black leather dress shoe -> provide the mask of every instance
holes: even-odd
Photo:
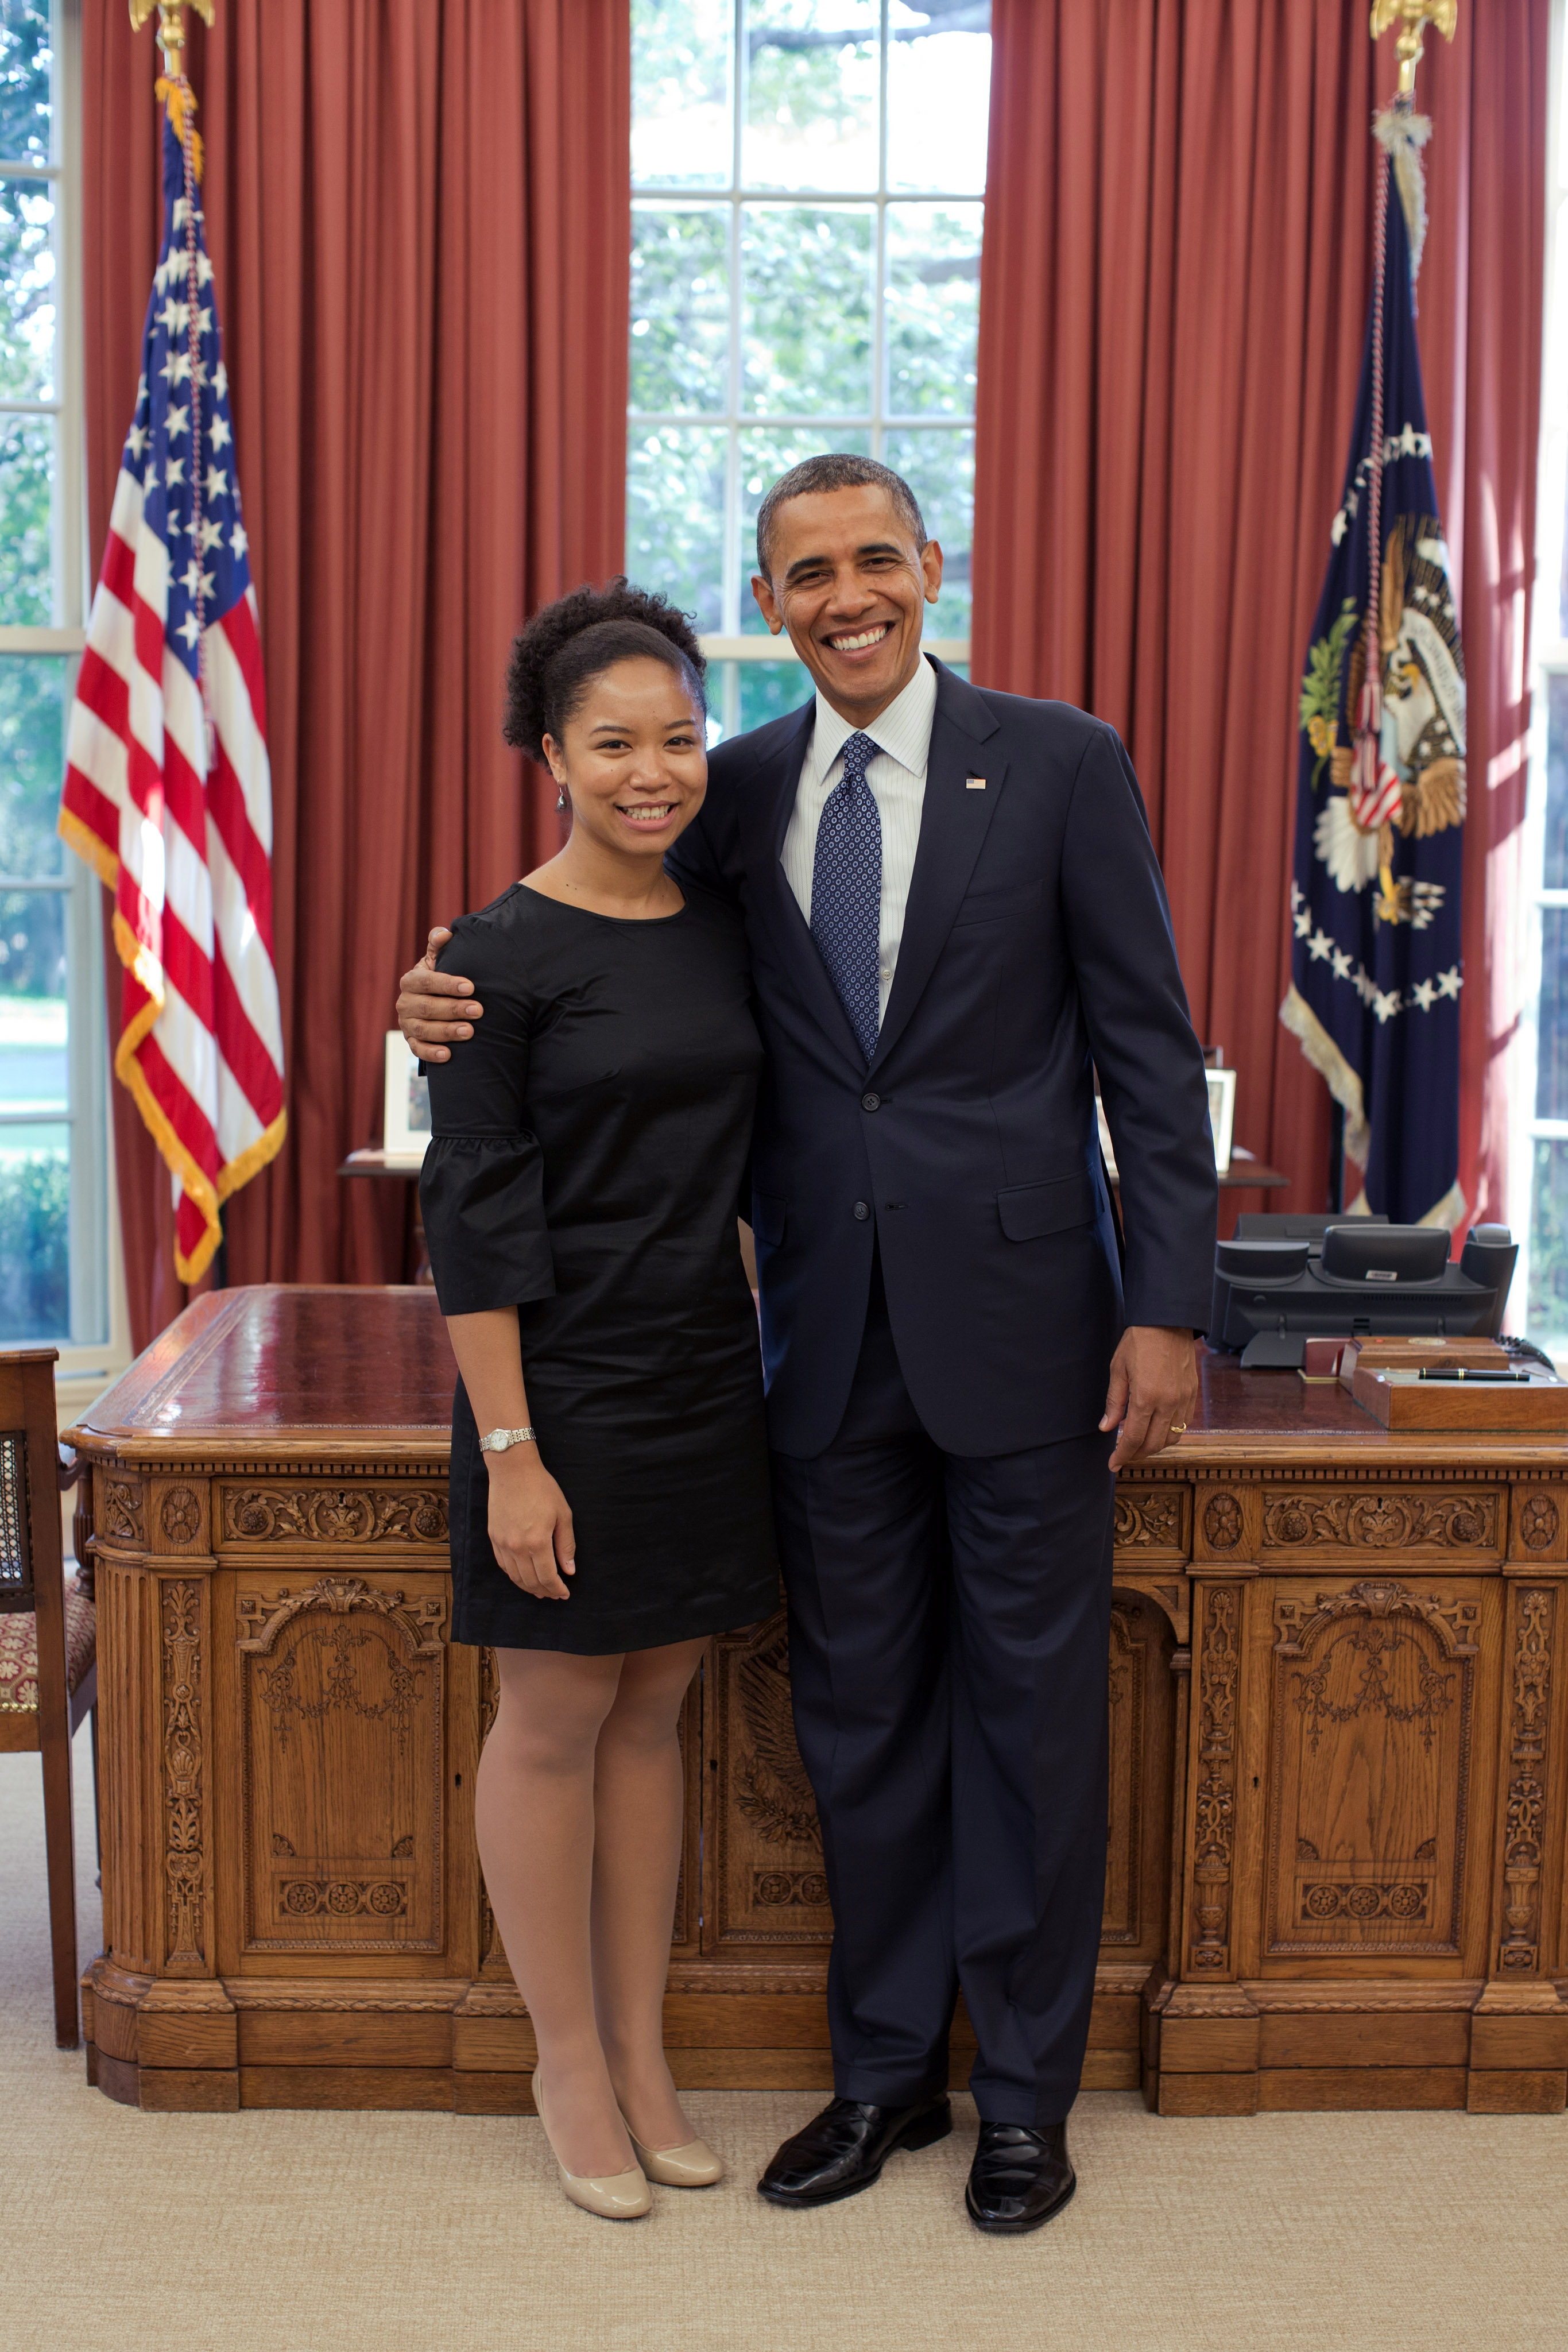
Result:
[[[804,2208],[822,2205],[853,2195],[875,2183],[893,2151],[920,2149],[947,2137],[952,2127],[951,2107],[945,2093],[910,2105],[893,2108],[836,2096],[806,2127],[780,2147],[758,2183],[760,2195],[778,2205]]]
[[[1067,2152],[1065,2122],[1036,2129],[983,2121],[966,2190],[966,2207],[977,2228],[997,2234],[1021,2234],[1041,2226],[1061,2210],[1073,2195],[1077,2180]]]

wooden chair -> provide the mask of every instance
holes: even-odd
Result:
[[[63,1462],[57,1442],[53,1366],[58,1351],[46,1348],[0,1352],[0,1752],[41,1752],[57,2042],[69,2049],[78,2043],[71,1738],[85,1715],[91,1710],[96,1784],[96,1624],[85,1513],[77,1514],[79,1577],[65,1581],[59,1494],[78,1482],[78,1465]]]

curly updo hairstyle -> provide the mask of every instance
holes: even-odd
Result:
[[[698,710],[706,715],[705,660],[688,619],[664,598],[634,587],[622,574],[599,590],[586,585],[541,608],[515,639],[508,667],[503,738],[543,764],[543,738],[548,734],[559,743],[564,727],[580,705],[590,682],[622,659],[658,659],[683,679]]]

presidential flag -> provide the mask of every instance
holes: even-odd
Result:
[[[1379,173],[1375,281],[1346,478],[1300,695],[1296,841],[1291,898],[1292,980],[1280,1015],[1343,1108],[1345,1150],[1363,1176],[1354,1212],[1385,1213],[1395,1222],[1458,1226],[1467,1206],[1458,1181],[1461,867],[1466,795],[1465,678],[1454,598],[1437,500],[1416,333],[1415,274],[1424,218],[1417,151],[1430,127],[1404,102],[1378,117],[1377,132],[1387,157]]]
[[[114,894],[113,934],[123,969],[115,1074],[131,1090],[174,1178],[177,1275],[189,1283],[204,1273],[222,1237],[220,1205],[277,1152],[285,1131],[282,1034],[272,946],[270,779],[256,602],[248,568],[211,263],[205,249],[188,85],[158,85],[170,102],[163,130],[164,232],[145,325],[137,410],[128,435],[70,718],[59,831]]]

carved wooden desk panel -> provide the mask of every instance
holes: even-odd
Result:
[[[1568,1601],[1568,1465],[1559,1446],[1492,1433],[1390,1436],[1338,1390],[1208,1357],[1203,1415],[1177,1447],[1121,1486],[1109,1677],[1113,1767],[1103,1950],[1085,2084],[1143,2087],[1162,2114],[1413,2105],[1562,2109],[1568,2083],[1567,1687],[1560,1624]],[[68,1437],[93,1460],[103,1789],[105,1949],[84,1980],[89,2075],[111,2095],[153,2108],[319,2104],[526,2112],[532,2036],[486,1904],[472,1839],[473,1774],[495,1695],[488,1656],[450,1645],[444,1482],[452,1364],[428,1289],[236,1291],[199,1300]],[[825,2088],[831,2081],[822,1990],[831,1929],[815,1812],[790,1731],[783,1617],[714,1643],[685,1716],[688,1827],[665,2021],[681,2084]],[[956,2084],[973,2044],[960,2008],[953,2040]]]

